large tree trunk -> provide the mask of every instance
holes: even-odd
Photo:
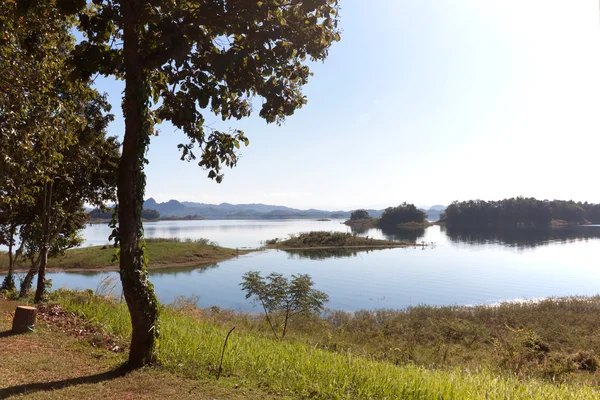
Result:
[[[43,301],[44,296],[46,288],[46,281],[45,277],[48,258],[49,249],[46,245],[42,247],[40,254],[40,258],[38,271],[37,288],[34,299],[34,303],[39,303]]]
[[[124,111],[125,117],[125,133],[119,170],[118,189],[118,212],[120,240],[120,273],[124,295],[130,312],[132,324],[132,338],[129,359],[129,367],[133,369],[154,362],[155,339],[158,332],[158,306],[153,287],[149,281],[146,270],[146,260],[141,244],[143,232],[141,216],[145,186],[144,160],[149,137],[148,115],[146,86],[142,61],[139,51],[139,35],[142,28],[139,20],[142,4],[136,0],[120,0],[124,18],[125,89]]]
[[[26,297],[29,290],[31,289],[33,280],[38,271],[38,268],[41,257],[37,257],[39,258],[33,262],[29,270],[21,284],[19,296],[21,298]]]

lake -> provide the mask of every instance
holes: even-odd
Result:
[[[434,226],[426,229],[390,232],[372,229],[356,233],[369,237],[426,242],[430,246],[364,251],[335,251],[311,250],[292,253],[276,250],[259,251],[205,268],[188,268],[150,271],[150,277],[162,302],[171,302],[178,296],[199,295],[199,306],[206,307],[214,305],[239,310],[253,309],[238,286],[246,271],[280,272],[288,276],[293,273],[307,273],[311,275],[317,288],[330,294],[329,308],[352,311],[361,309],[402,308],[423,304],[434,305],[459,305],[490,304],[506,301],[573,295],[594,295],[600,293],[600,279],[598,257],[600,253],[600,227],[587,226],[570,229],[547,231],[530,231],[526,230],[469,232]],[[225,247],[240,248],[257,248],[265,239],[286,238],[289,234],[318,230],[350,232],[350,228],[338,221],[290,220],[202,220],[198,221],[165,221],[145,224],[146,236],[188,239],[207,238]],[[48,273],[54,288],[96,289],[103,278],[113,277],[119,285],[117,272],[105,273]],[[110,231],[106,225],[92,225],[85,229],[86,246],[106,244]]]

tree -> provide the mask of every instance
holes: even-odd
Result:
[[[378,225],[383,228],[395,228],[400,224],[415,222],[416,223],[425,223],[426,213],[419,209],[414,205],[405,202],[396,207],[388,207],[383,212]]]
[[[155,339],[158,334],[158,304],[146,270],[147,263],[141,218],[145,185],[144,165],[148,162],[145,157],[154,125],[162,120],[169,121],[188,136],[190,142],[179,145],[182,160],[196,160],[195,147],[200,151],[199,165],[208,171],[208,177],[220,183],[223,178],[222,168],[236,166],[238,159],[237,148],[249,144],[244,132],[236,129],[226,132],[205,128],[203,113],[211,112],[225,120],[249,116],[253,110],[252,101],[262,97],[259,115],[269,123],[280,123],[307,102],[301,90],[311,74],[305,60],[325,60],[332,42],[339,40],[338,20],[339,0],[152,0],[94,0],[89,6],[85,0],[55,0],[58,7],[65,15],[77,15],[80,28],[87,37],[77,47],[72,57],[80,78],[86,80],[96,72],[125,79],[124,105],[125,131],[118,181],[118,229],[114,234],[120,246],[120,273],[124,294],[132,319],[132,339],[128,367],[138,368],[154,360]],[[30,5],[42,0],[29,0]]]
[[[58,148],[64,141],[57,119],[57,110],[66,110],[67,104],[55,91],[57,77],[63,77],[64,61],[73,47],[68,30],[69,22],[59,16],[55,9],[43,3],[31,6],[35,18],[22,18],[20,9],[15,1],[0,2],[0,29],[3,33],[0,37],[0,146],[3,155],[0,159],[0,228],[3,232],[5,244],[9,247],[9,272],[3,286],[10,288],[14,287],[13,272],[15,258],[13,252],[17,230],[30,220],[30,210],[33,206],[39,187],[38,183],[44,179],[44,171],[40,168],[42,153],[32,145],[34,141],[40,141],[40,137],[54,138]]]
[[[16,228],[20,226],[22,244],[34,260],[21,288],[21,294],[25,294],[31,285],[34,274],[39,274],[35,302],[41,302],[45,288],[45,273],[48,255],[78,244],[77,231],[83,227],[83,203],[97,205],[115,199],[116,165],[119,158],[119,144],[115,138],[106,138],[106,128],[112,117],[107,99],[91,88],[91,80],[69,80],[72,69],[68,61],[74,49],[74,39],[70,32],[74,20],[61,15],[53,2],[10,2],[0,5],[0,24],[5,32],[0,42],[0,65],[2,69],[0,97],[0,144],[5,152],[0,164],[0,185],[1,189],[0,210],[7,222],[11,265],[13,240]]]
[[[352,211],[350,219],[354,221],[355,220],[371,219],[371,217],[367,211],[363,209]]]
[[[259,272],[251,271],[244,274],[242,283],[239,284],[246,293],[246,299],[252,298],[254,303],[261,306],[270,327],[275,337],[281,339],[285,337],[290,319],[296,315],[303,314],[319,313],[323,311],[324,305],[329,299],[327,294],[312,288],[314,283],[308,274],[292,275],[291,282],[280,273],[272,273],[264,279]],[[275,320],[279,316],[282,320],[281,335],[278,335],[276,328],[277,324]]]

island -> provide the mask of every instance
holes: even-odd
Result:
[[[396,207],[389,207],[384,210],[380,218],[372,218],[368,211],[363,209],[356,210],[352,212],[349,220],[345,221],[345,224],[354,228],[363,230],[373,228],[392,229],[400,228],[411,229],[420,229],[433,225],[433,223],[426,220],[427,213],[421,209],[419,209],[414,205],[405,202]]]
[[[423,246],[422,244],[385,240],[359,236],[355,234],[339,232],[314,231],[290,236],[288,239],[273,239],[265,242],[266,248],[284,250],[317,249],[365,248],[366,249]]]
[[[573,226],[595,224],[600,223],[600,205],[587,203],[559,200],[539,200],[535,198],[516,197],[495,201],[473,200],[459,202],[455,201],[442,213],[439,223],[455,228],[561,228]]]

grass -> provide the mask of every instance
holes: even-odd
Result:
[[[157,268],[173,266],[186,266],[206,264],[210,264],[226,260],[249,252],[245,250],[230,249],[221,247],[205,239],[181,241],[177,239],[146,239],[147,250],[150,261],[150,268]],[[107,245],[103,246],[93,246],[69,250],[62,256],[50,258],[48,262],[48,268],[66,270],[82,270],[97,269],[101,270],[118,269],[118,264],[111,262],[116,251],[113,247]],[[8,271],[8,255],[0,252],[0,272]],[[26,262],[22,261],[16,266],[21,269],[29,267]]]
[[[196,399],[251,399],[262,400],[283,399],[290,398],[249,384],[243,379],[232,377],[224,377],[218,381],[214,379],[190,379],[176,374],[163,367],[148,368],[128,374],[123,373],[117,369],[126,360],[126,353],[114,353],[97,348],[75,336],[67,334],[54,325],[37,324],[35,333],[24,335],[10,335],[12,313],[18,303],[0,299],[0,385],[0,398],[49,399],[127,399],[156,400],[170,398],[187,400]]]
[[[301,233],[296,235],[292,235],[287,239],[274,239],[266,242],[267,247],[273,248],[288,249],[343,247],[393,247],[412,246],[415,244],[388,240],[383,240],[359,236],[354,234],[339,232],[334,232],[312,231],[314,232]]]
[[[409,362],[398,365],[352,351],[332,351],[299,340],[277,341],[252,329],[252,322],[237,331],[230,338],[224,364],[224,374],[230,378],[241,377],[250,384],[277,393],[289,393],[293,398],[338,399],[493,399],[499,398],[522,399],[596,399],[600,393],[590,385],[554,383],[521,375],[499,373],[484,365],[472,368],[447,367],[443,368],[428,368]],[[215,375],[225,334],[232,326],[244,322],[235,318],[225,323],[204,318],[199,313],[191,313],[185,308],[164,307],[161,316],[161,335],[158,351],[158,357],[163,368],[179,376],[203,380]],[[126,338],[130,335],[128,314],[123,304],[85,294],[77,294],[61,291],[55,299],[65,308],[94,321],[108,331]],[[430,327],[431,322],[424,318],[423,323]]]

